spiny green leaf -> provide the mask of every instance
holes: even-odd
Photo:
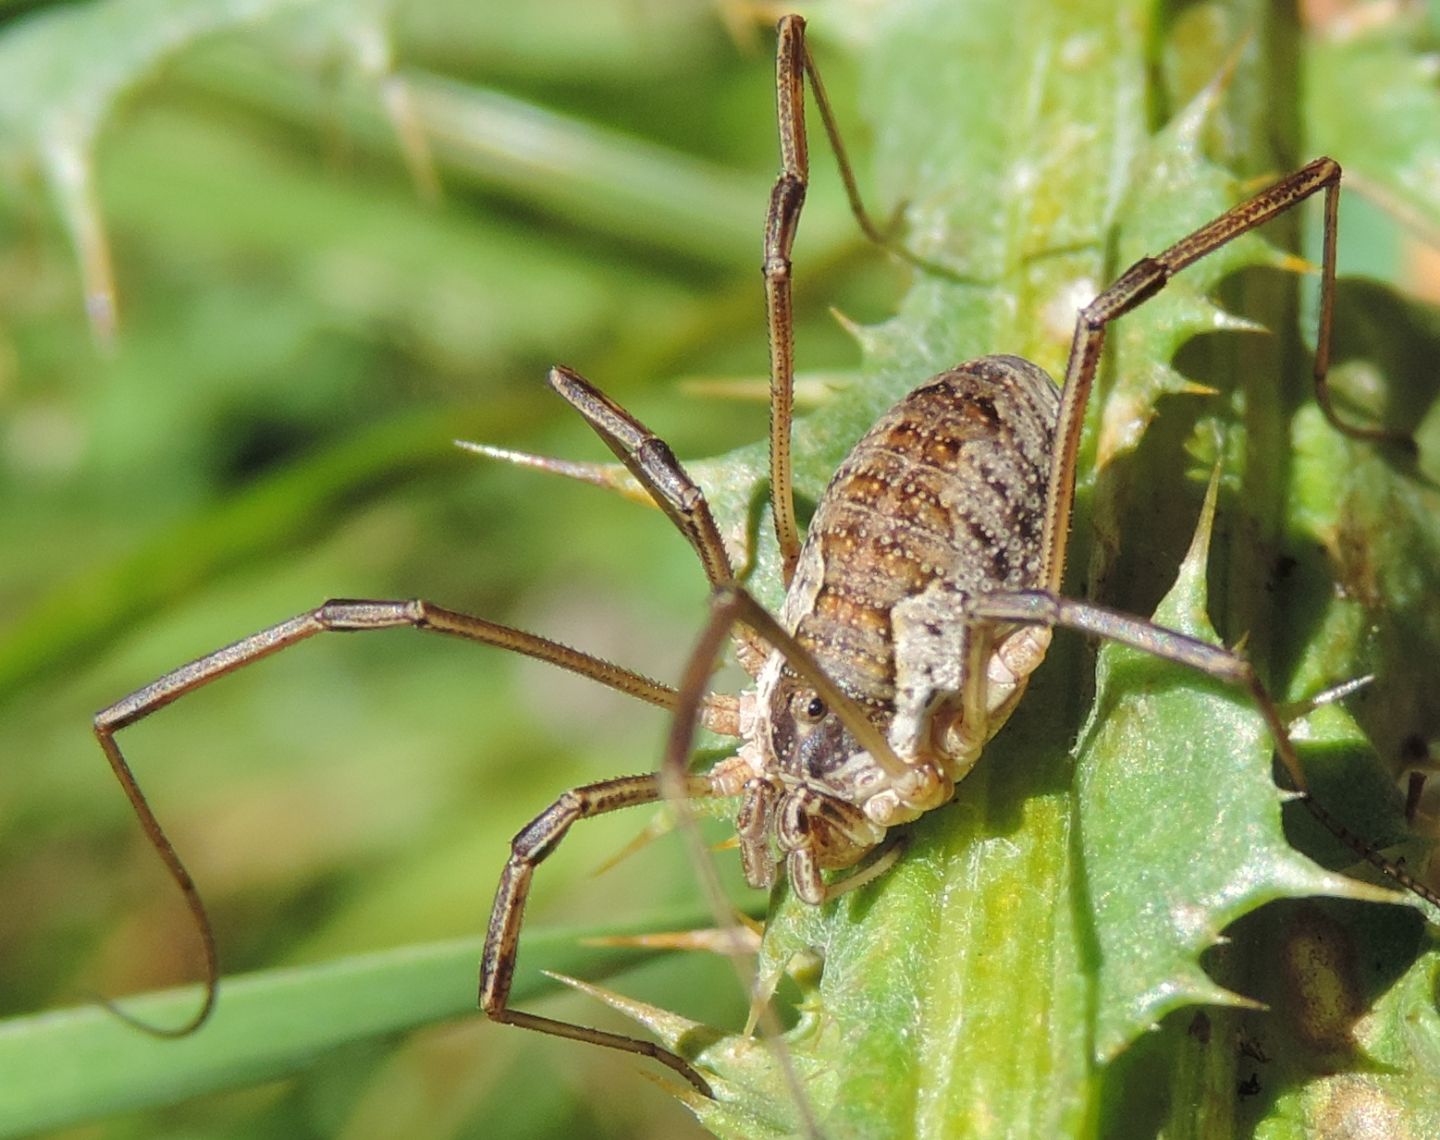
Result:
[[[1076,787],[1070,798],[1068,725],[1085,666],[1060,635],[1025,704],[948,806],[916,824],[905,860],[879,882],[816,913],[782,892],[762,952],[761,977],[772,977],[803,948],[819,954],[824,971],[807,989],[805,1022],[786,1041],[797,1066],[824,1074],[805,1088],[821,1128],[838,1136],[1145,1135],[1170,1120],[1178,1135],[1226,1135],[1234,1126],[1238,1060],[1225,1043],[1200,1049],[1170,1013],[1207,1004],[1205,1042],[1229,1041],[1256,1004],[1232,963],[1278,961],[1279,945],[1249,938],[1232,949],[1221,938],[1265,902],[1313,894],[1391,897],[1323,870],[1287,842],[1264,723],[1245,695],[1144,654],[1113,648],[1100,653],[1095,709],[1075,751]],[[870,95],[884,122],[878,140],[883,184],[908,200],[917,249],[967,280],[921,277],[892,322],[863,333],[867,376],[801,429],[802,479],[815,489],[882,404],[943,366],[985,351],[1022,351],[1059,372],[1074,308],[1135,257],[1161,249],[1237,201],[1246,187],[1201,153],[1232,91],[1219,81],[1152,138],[1124,112],[1141,100],[1144,47],[1147,6],[1068,15],[1025,5],[970,6],[964,18],[918,3],[860,22]],[[1158,548],[1187,540],[1198,513],[1197,475],[1221,461],[1224,537],[1214,554],[1198,543],[1156,619],[1211,641],[1207,581],[1229,628],[1245,634],[1261,668],[1311,628],[1271,630],[1259,573],[1284,548],[1286,377],[1305,375],[1284,299],[1298,279],[1271,272],[1232,319],[1210,299],[1220,281],[1246,269],[1289,269],[1265,235],[1247,236],[1201,262],[1113,330],[1114,358],[1092,412],[1110,423],[1104,480],[1084,470],[1081,521],[1098,529],[1091,574],[1103,597],[1138,612],[1161,567],[1137,564],[1136,537]],[[1170,362],[1197,334],[1286,320],[1253,361],[1226,347],[1227,389],[1154,432],[1144,431],[1168,396],[1202,395]],[[757,1077],[752,1054],[741,1072],[715,1061],[737,1106],[781,1128],[794,1119],[773,1111],[775,1076]],[[1023,43],[1016,56],[949,68],[944,59],[973,59],[977,41]],[[1066,123],[1060,109],[1121,108],[1114,121]],[[701,1110],[720,1135],[740,1135],[725,1107]],[[1152,535],[1130,509],[1143,497],[1162,513]],[[1248,47],[1237,67],[1263,69]],[[1170,1069],[1158,1086],[1148,1075],[1156,1062]],[[1336,737],[1306,728],[1312,747]]]
[[[1273,742],[1249,699],[1219,685],[1210,694],[1194,684],[1190,671],[1128,648],[1107,645],[1098,656],[1096,707],[1081,741],[1076,781],[1085,879],[1099,952],[1095,1046],[1098,1059],[1110,1061],[1167,1013],[1189,1004],[1255,1004],[1219,988],[1199,967],[1202,953],[1219,942],[1224,929],[1257,906],[1281,897],[1327,894],[1385,902],[1388,895],[1322,870],[1291,847],[1282,832],[1278,794],[1267,769]],[[1211,497],[1177,581],[1153,616],[1157,624],[1204,641],[1217,640],[1206,613],[1206,578],[1213,505]]]

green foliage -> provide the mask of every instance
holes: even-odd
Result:
[[[642,25],[625,5],[549,4],[533,15],[479,4],[109,2],[46,8],[0,27],[3,165],[11,173],[0,256],[6,360],[0,378],[0,585],[10,616],[0,633],[0,849],[8,1014],[185,977],[185,918],[105,778],[85,714],[182,661],[330,596],[422,596],[532,628],[671,678],[702,615],[703,578],[658,515],[453,452],[451,436],[591,459],[598,448],[538,383],[552,359],[578,366],[690,456],[758,437],[763,411],[677,393],[675,375],[763,374],[764,337],[755,264],[774,147],[767,47],[745,60],[702,9],[671,5]],[[1244,699],[1172,665],[1060,634],[1026,701],[949,807],[917,823],[904,861],[876,884],[818,912],[779,893],[760,964],[801,1013],[786,1042],[808,1106],[828,1136],[1302,1136],[1373,1118],[1416,1136],[1436,1132],[1434,968],[1418,915],[1402,906],[1294,897],[1347,892],[1338,845],[1282,813],[1263,729]],[[0,1054],[30,1065],[0,1100],[0,1133],[146,1104],[169,1109],[112,1120],[103,1134],[626,1135],[677,1129],[679,1109],[637,1084],[634,1060],[478,1023],[386,1039],[471,1005],[473,942],[510,834],[568,784],[652,766],[664,720],[494,653],[401,635],[310,644],[189,698],[120,738],[216,912],[227,970],[265,969],[228,989],[215,1025],[180,1044],[141,1039],[94,1008],[0,1026]],[[1005,350],[1062,370],[1075,308],[1132,258],[1164,246],[1265,179],[1326,151],[1347,167],[1341,261],[1393,276],[1399,240],[1380,211],[1355,212],[1356,188],[1430,230],[1440,226],[1433,154],[1440,101],[1420,61],[1426,30],[1399,19],[1301,29],[1270,4],[907,2],[811,12],[815,50],[853,142],[869,124],[872,207],[906,202],[906,245],[946,272],[918,274],[897,305],[883,257],[861,255],[820,142],[797,260],[801,369],[854,368],[854,350],[823,313],[833,303],[859,321],[863,362],[798,429],[797,480],[812,501],[851,442],[895,396],[956,359]],[[1359,831],[1388,842],[1403,834],[1390,778],[1409,742],[1436,740],[1439,444],[1433,311],[1381,287],[1344,282],[1338,301],[1336,385],[1343,413],[1415,433],[1420,459],[1341,438],[1317,414],[1307,388],[1314,285],[1281,268],[1298,216],[1203,262],[1115,328],[1086,438],[1069,591],[1238,643],[1287,702],[1372,671],[1369,688],[1300,722],[1303,756],[1322,799]],[[539,1002],[539,964],[594,982],[616,962],[546,922],[664,930],[694,879],[669,841],[577,888],[639,823],[581,827],[540,876],[518,991]],[[734,1035],[744,1016],[728,966],[677,955],[616,981],[663,1038],[695,1040],[696,1017],[725,1031],[700,1057],[722,1099],[692,1106],[722,1136],[794,1135],[803,1116],[774,1051]],[[765,526],[753,518],[764,458],[753,445],[695,466],[727,528],[762,535],[752,584],[778,597]],[[1219,470],[1214,540],[1193,544],[1207,484]],[[120,325],[110,338],[99,248],[114,266]],[[539,1007],[584,1022],[602,1017],[592,998]],[[118,45],[94,68],[76,46],[103,33]],[[191,992],[150,1013],[179,1020]],[[429,150],[443,193],[429,206]]]
[[[1029,698],[948,808],[918,823],[904,863],[880,883],[817,914],[787,897],[771,920],[762,974],[774,976],[800,948],[825,962],[788,1046],[820,1129],[838,1136],[1310,1134],[1369,1111],[1416,1136],[1436,1128],[1430,1045],[1382,1034],[1363,1011],[1385,1008],[1410,976],[1421,993],[1436,967],[1413,917],[1371,906],[1261,905],[1311,895],[1376,896],[1314,864],[1287,843],[1263,725],[1243,695],[1127,649],[1101,650],[1092,701],[1084,696],[1085,659],[1061,639]],[[1367,306],[1342,319],[1337,380],[1347,414],[1403,426],[1421,441],[1420,465],[1328,430],[1306,393],[1308,360],[1296,330],[1295,277],[1260,236],[1211,256],[1118,326],[1088,441],[1070,589],[1213,640],[1212,617],[1292,701],[1374,669],[1373,690],[1432,691],[1434,563],[1435,379],[1418,376],[1434,350],[1357,337]],[[1311,155],[1259,128],[1244,94],[1264,91],[1271,109],[1301,40],[1267,11],[1193,7],[1169,23],[1150,6],[918,5],[889,9],[859,36],[885,179],[906,191],[920,251],[966,280],[919,280],[891,322],[861,334],[877,404],[955,359],[998,348],[1027,352],[1058,370],[1073,307],[1136,257],[1163,247],[1237,200],[1243,187],[1215,161],[1274,175]],[[1377,839],[1399,836],[1395,799],[1354,721],[1328,708],[1299,727],[1322,797]],[[765,1068],[726,1038],[701,1055],[723,1082],[721,1103],[696,1109],[721,1135],[798,1132],[802,1122],[776,1062]],[[1415,739],[1433,738],[1436,725],[1420,699],[1374,695],[1349,702],[1379,725],[1380,755],[1401,761],[1392,708]],[[826,430],[849,440],[874,410],[825,409],[806,426],[820,473],[837,461]],[[1315,52],[1400,53],[1407,28],[1316,35]],[[1192,544],[1205,484],[1218,463],[1220,507],[1217,541]],[[1363,188],[1383,149],[1369,140],[1350,151],[1341,132],[1331,148]],[[1370,105],[1352,97],[1347,114],[1374,129],[1412,69],[1399,69]],[[1204,87],[1156,84],[1155,36],[1170,74],[1214,80]],[[1018,45],[982,68],[945,65],[984,54],[975,41]],[[1433,997],[1408,1007],[1423,1039],[1436,1032]],[[1296,824],[1310,855],[1349,861]],[[1436,92],[1411,83],[1405,97],[1433,112]],[[893,108],[923,102],[955,113],[904,116]],[[1206,299],[1244,270],[1223,311]],[[1434,324],[1417,316],[1383,326],[1404,333]],[[1396,1070],[1383,1080],[1369,1071],[1382,1051]],[[1075,120],[1076,107],[1105,107],[1113,115]],[[1298,217],[1261,236],[1284,241]],[[1223,31],[1254,23],[1253,43]],[[1328,989],[1339,993],[1327,1016],[1316,1011]],[[1358,967],[1378,944],[1384,967]],[[1408,380],[1406,395],[1374,398]],[[1308,957],[1311,939],[1334,952]]]

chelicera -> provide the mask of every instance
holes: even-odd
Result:
[[[1152,297],[1183,268],[1319,193],[1326,217],[1314,390],[1329,421],[1349,435],[1383,441],[1388,434],[1341,423],[1327,391],[1340,167],[1327,157],[1317,159],[1153,256],[1140,259],[1080,311],[1062,384],[1019,357],[999,355],[970,360],[921,383],[878,421],[851,450],[821,497],[802,543],[793,505],[789,454],[793,377],[790,258],[808,178],[803,85],[808,78],[857,214],[869,231],[798,16],[779,24],[777,86],[782,168],[766,215],[764,265],[771,357],[770,501],[786,592],[780,615],[772,617],[736,580],[734,565],[704,495],[664,442],[575,371],[556,366],[549,382],[588,422],[695,549],[712,590],[711,615],[677,689],[545,638],[420,601],[335,600],[186,665],[96,715],[95,732],[149,837],[179,885],[203,936],[207,1000],[183,1033],[198,1027],[213,1007],[219,968],[201,896],[148,806],[115,740],[116,732],[213,679],[321,632],[413,627],[493,645],[547,661],[674,712],[673,729],[661,771],[592,783],[567,791],[516,835],[493,904],[481,966],[479,1004],[493,1020],[654,1057],[708,1094],[710,1086],[687,1060],[650,1042],[531,1014],[508,1004],[525,905],[535,871],[577,820],[668,798],[733,797],[743,872],[753,887],[770,887],[783,875],[799,898],[816,906],[883,873],[897,855],[894,829],[946,803],[1019,701],[1057,626],[1128,644],[1247,690],[1266,722],[1288,781],[1318,819],[1400,883],[1440,906],[1436,894],[1356,841],[1312,799],[1281,713],[1243,656],[1132,616],[1061,596],[1081,428],[1108,325]],[[727,639],[755,686],[738,699],[706,692],[714,661]],[[687,765],[697,724],[741,741],[734,754],[703,773]]]

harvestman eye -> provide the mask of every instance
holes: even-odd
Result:
[[[1440,897],[1350,835],[1311,795],[1283,717],[1249,663],[1238,654],[1134,617],[1061,596],[1081,428],[1109,324],[1160,291],[1175,273],[1317,194],[1323,197],[1325,227],[1314,385],[1318,404],[1337,430],[1380,444],[1403,442],[1381,430],[1350,426],[1336,416],[1326,387],[1334,291],[1339,165],[1321,157],[1124,272],[1078,312],[1071,352],[1060,385],[1025,359],[1000,355],[969,360],[922,382],[881,418],[851,450],[820,500],[802,543],[793,506],[790,441],[794,365],[790,257],[809,174],[803,104],[807,79],[861,228],[882,241],[863,209],[798,16],[779,21],[777,57],[778,125],[782,167],[766,213],[763,263],[771,359],[770,489],[787,600],[780,619],[769,614],[742,587],[703,493],[662,440],[572,369],[557,365],[548,381],[588,422],[693,547],[712,591],[711,613],[678,688],[545,638],[421,601],[334,600],[183,666],[97,714],[95,734],[140,821],[184,895],[205,947],[206,1002],[180,1035],[198,1028],[214,1006],[219,970],[214,938],[200,895],[140,790],[115,738],[118,731],[217,678],[319,633],[409,627],[521,652],[673,712],[672,731],[660,771],[599,781],[565,792],[516,834],[494,899],[480,968],[479,1005],[493,1020],[651,1057],[709,1096],[711,1086],[690,1061],[651,1042],[519,1011],[508,1004],[533,873],[578,820],[667,798],[738,796],[737,833],[746,880],[767,888],[783,875],[798,898],[817,905],[882,874],[898,854],[891,830],[945,803],[1019,700],[1056,627],[1065,627],[1132,646],[1232,684],[1248,694],[1266,722],[1285,777],[1314,817],[1394,880],[1438,906]],[[813,724],[833,712],[847,731],[801,745],[790,730],[771,731],[769,708],[782,674],[803,682],[791,714]],[[747,704],[706,690],[725,642],[756,684]],[[687,768],[697,724],[744,741],[734,754],[702,774]],[[814,755],[831,746],[857,750],[840,756]],[[977,550],[976,535],[992,536],[991,546]]]
[[[812,696],[807,699],[802,696],[796,699],[800,709],[800,719],[813,723],[822,719],[826,713],[826,707],[824,701],[819,696]]]

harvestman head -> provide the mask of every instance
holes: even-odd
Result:
[[[766,217],[763,264],[771,357],[771,505],[787,595],[779,616],[769,615],[741,585],[703,493],[662,440],[570,368],[553,368],[549,382],[590,424],[696,551],[712,591],[711,614],[678,689],[547,639],[421,601],[332,601],[175,670],[96,715],[96,736],[149,837],[181,889],[203,937],[207,991],[203,1008],[175,1036],[197,1029],[214,1007],[218,969],[214,939],[199,893],[147,804],[115,740],[115,733],[195,688],[318,633],[407,627],[443,633],[533,656],[674,712],[673,729],[660,772],[595,782],[566,792],[516,835],[495,897],[481,964],[479,1004],[492,1019],[655,1058],[708,1094],[709,1085],[687,1060],[653,1043],[523,1012],[508,1005],[524,910],[534,871],[577,820],[667,798],[736,797],[736,825],[745,877],[755,887],[770,887],[783,874],[798,897],[816,906],[883,873],[898,853],[892,830],[945,803],[1016,706],[1057,625],[1122,642],[1247,690],[1266,722],[1290,785],[1320,822],[1396,881],[1439,906],[1440,897],[1355,839],[1309,796],[1304,773],[1276,705],[1244,657],[1136,617],[1061,597],[1081,426],[1109,324],[1159,292],[1176,272],[1317,194],[1323,194],[1325,224],[1314,390],[1328,421],[1351,437],[1396,442],[1387,433],[1341,423],[1327,390],[1340,166],[1320,157],[1153,256],[1140,259],[1080,311],[1062,384],[1013,355],[980,357],[930,378],[904,397],[855,445],[821,498],[802,542],[794,516],[789,455],[793,361],[790,256],[808,179],[803,86],[809,81],[858,219],[872,236],[798,17],[779,24],[777,84],[781,168]],[[738,699],[706,692],[714,662],[727,638],[755,685]],[[734,754],[702,774],[687,768],[697,724],[741,741]],[[535,465],[567,469],[562,463],[523,457]]]

